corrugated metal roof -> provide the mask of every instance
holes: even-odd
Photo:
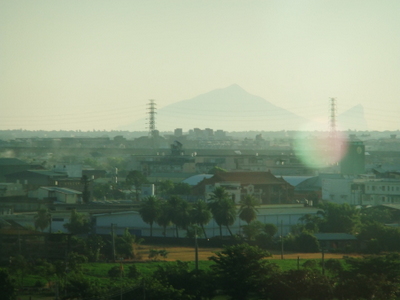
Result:
[[[205,184],[213,184],[217,182],[239,182],[243,185],[252,184],[258,184],[262,185],[269,184],[289,184],[282,178],[278,178],[274,176],[271,172],[222,172],[216,174],[212,177],[204,181]]]
[[[314,235],[318,240],[325,241],[330,241],[349,240],[354,240],[358,239],[354,236],[350,234],[344,233],[315,233]]]
[[[301,183],[310,178],[312,178],[312,176],[282,176],[285,181],[286,181],[293,186],[296,186]]]
[[[65,194],[82,194],[82,192],[75,190],[67,188],[53,187],[41,187],[41,189],[44,189],[50,191],[54,191]]]
[[[14,158],[0,158],[0,165],[4,166],[11,165],[30,165],[18,159]]]
[[[210,174],[200,174],[196,175],[189,177],[184,180],[183,179],[183,183],[187,183],[192,186],[194,186],[196,185],[204,179],[210,178],[214,175]]]

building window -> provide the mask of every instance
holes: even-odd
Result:
[[[385,191],[385,186],[382,186],[382,191]]]
[[[375,186],[370,187],[372,188],[372,191],[375,191]]]

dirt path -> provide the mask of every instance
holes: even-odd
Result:
[[[167,250],[168,254],[166,261],[174,261],[178,260],[185,261],[193,261],[195,256],[195,251],[193,247],[185,247],[161,246],[151,246],[141,245],[137,252],[145,261],[148,257],[149,251],[150,249],[161,250]],[[321,253],[300,253],[286,252],[283,256],[284,259],[296,259],[299,257],[302,259],[314,259],[321,258]],[[215,252],[224,250],[221,248],[198,248],[198,254],[199,260],[208,260],[209,257],[214,255]],[[353,254],[325,253],[325,258],[328,259],[332,258],[335,259],[340,259],[344,256],[358,257],[360,255]],[[277,251],[273,251],[271,259],[281,259],[281,254]]]

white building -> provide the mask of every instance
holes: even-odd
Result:
[[[36,192],[36,196],[39,200],[43,200],[47,198],[56,198],[56,201],[59,202],[69,204],[74,204],[80,202],[82,193],[78,191],[72,189],[55,187],[40,187]],[[29,195],[32,196],[34,195]]]
[[[326,178],[322,177],[321,181],[322,187],[322,200],[336,203],[337,204],[342,204],[346,203],[356,205],[352,196],[352,188],[353,178]]]
[[[60,163],[62,164],[57,164],[53,165],[53,171],[59,173],[64,173],[68,175],[68,177],[73,178],[81,178],[82,176],[82,165],[80,164],[64,164]]]
[[[114,224],[114,229],[116,234],[122,234],[126,228],[133,234],[144,237],[150,236],[150,225],[144,222],[137,211],[127,211],[123,212],[117,212],[97,214],[93,214],[92,217],[94,228],[96,234],[110,234],[112,224]],[[307,214],[316,214],[320,209],[312,207],[305,207],[301,204],[293,204],[291,205],[263,205],[258,208],[258,213],[257,220],[263,223],[271,223],[277,226],[279,230],[277,234],[287,235],[291,230],[292,226],[298,224],[301,217]],[[208,224],[204,226],[208,238],[214,237],[220,235],[219,227],[213,219]],[[230,228],[233,234],[241,234],[241,226],[246,225],[246,223],[237,217],[236,221]],[[163,237],[163,228],[154,223],[152,235],[155,237]],[[166,230],[166,237],[176,237],[175,226],[169,226]],[[230,234],[226,227],[222,226],[222,235],[229,236]],[[187,230],[179,230],[179,237],[185,237]]]
[[[374,180],[369,180],[364,183],[364,193],[362,196],[362,205],[371,205],[394,204],[400,204],[400,180],[396,179],[372,179]]]
[[[384,178],[378,179],[366,177],[364,178],[322,178],[322,200],[333,202],[339,204],[346,203],[352,205],[361,205],[365,206],[372,205],[372,206],[386,204],[400,204],[400,179],[392,179]]]

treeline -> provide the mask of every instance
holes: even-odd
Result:
[[[12,300],[16,299],[18,285],[23,281],[23,277],[33,274],[51,284],[56,297],[66,300],[95,299],[100,300],[104,299],[191,300],[210,300],[220,296],[235,300],[257,299],[276,300],[355,300],[380,299],[391,300],[400,299],[400,255],[396,253],[383,256],[372,256],[361,258],[347,258],[343,260],[310,260],[295,269],[281,270],[277,264],[264,258],[270,257],[270,253],[258,247],[245,244],[232,245],[224,248],[224,250],[209,258],[214,263],[207,269],[194,269],[186,262],[180,262],[159,264],[153,272],[140,272],[135,264],[113,265],[107,272],[108,281],[101,280],[85,274],[85,258],[72,252],[65,261],[50,262],[43,260],[28,262],[22,257],[15,257],[7,268],[0,269],[0,299],[5,300]]]
[[[397,225],[400,219],[400,212],[397,210],[392,210],[383,206],[379,207],[359,208],[345,204],[336,204],[327,202],[320,205],[321,210],[315,215],[306,215],[300,219],[300,223],[293,227],[292,234],[286,237],[288,241],[294,236],[305,235],[312,236],[316,233],[345,233],[352,234],[357,237],[360,247],[356,248],[349,246],[343,249],[338,249],[339,252],[359,252],[371,254],[378,254],[384,252],[395,252],[400,251],[400,230]],[[319,247],[317,243],[314,248]],[[393,224],[396,226],[389,226]]]

